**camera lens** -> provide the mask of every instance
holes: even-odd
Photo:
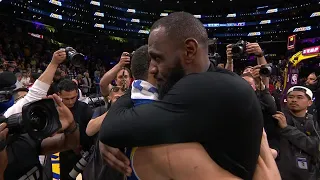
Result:
[[[242,49],[244,49],[240,46],[234,46],[232,49],[232,53],[237,54],[241,54],[242,53]]]
[[[47,118],[48,118],[46,114],[47,114],[45,110],[46,109],[44,109],[40,107],[35,107],[35,109],[31,110],[30,117],[30,126],[32,129],[32,131],[36,131],[35,132],[43,130],[47,125]]]

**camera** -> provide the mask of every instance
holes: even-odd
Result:
[[[246,54],[246,48],[247,42],[242,40],[238,41],[236,44],[232,44],[231,46],[232,50],[231,49],[234,58],[239,58],[244,55]]]
[[[80,53],[77,52],[74,48],[70,47],[66,47],[65,50],[65,51],[67,55],[67,60],[71,62],[71,64],[73,64],[75,66],[81,66],[79,65],[83,64],[84,60],[84,55]]]
[[[58,113],[56,109],[55,104],[53,99],[45,99],[37,101],[26,104],[22,107],[22,113],[14,114],[7,118],[1,118],[0,123],[6,122],[9,130],[9,135],[8,139],[9,143],[13,141],[17,135],[28,133],[30,137],[34,139],[41,140],[51,136],[53,134],[59,130],[62,126],[60,122]]]
[[[266,65],[262,65],[260,69],[260,75],[266,77],[270,76],[272,73],[272,65],[270,64],[264,64]]]

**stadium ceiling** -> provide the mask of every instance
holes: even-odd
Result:
[[[163,10],[183,11],[187,11],[193,13],[198,13],[203,12],[215,14],[215,12],[220,13],[224,12],[237,11],[246,11],[246,10],[258,7],[267,6],[272,7],[289,3],[299,2],[299,0],[249,0],[251,1],[245,0],[104,0],[104,2],[109,4],[128,7],[130,8],[139,9],[149,12]],[[312,1],[308,0],[306,1]]]

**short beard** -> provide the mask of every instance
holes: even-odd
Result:
[[[162,100],[163,98],[171,89],[177,82],[185,76],[185,72],[181,64],[178,62],[175,67],[169,70],[170,73],[168,75],[164,84],[158,85],[159,100]]]

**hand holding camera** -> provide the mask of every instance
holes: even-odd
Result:
[[[258,57],[262,57],[263,56],[263,52],[259,44],[257,43],[249,43],[249,41],[246,45],[246,53],[251,54],[253,54]]]
[[[131,54],[127,52],[123,52],[121,56],[120,60],[118,64],[119,64],[121,68],[125,67],[129,65],[130,65],[131,59]]]
[[[58,95],[54,94],[53,95],[49,97],[52,98],[54,101],[56,105],[56,109],[57,109],[59,115],[59,119],[61,123],[62,126],[61,130],[65,130],[69,128],[69,127],[73,128],[71,127],[77,126],[75,124],[74,118],[71,112],[64,104]],[[72,125],[73,123],[73,126]]]
[[[227,51],[226,49],[227,58],[227,62],[229,62],[233,60],[232,45],[233,44],[229,44],[228,46],[227,44]]]
[[[54,63],[52,64],[58,65],[62,63],[66,60],[66,51],[65,49],[62,49],[55,51],[53,55],[53,57],[51,63]]]

